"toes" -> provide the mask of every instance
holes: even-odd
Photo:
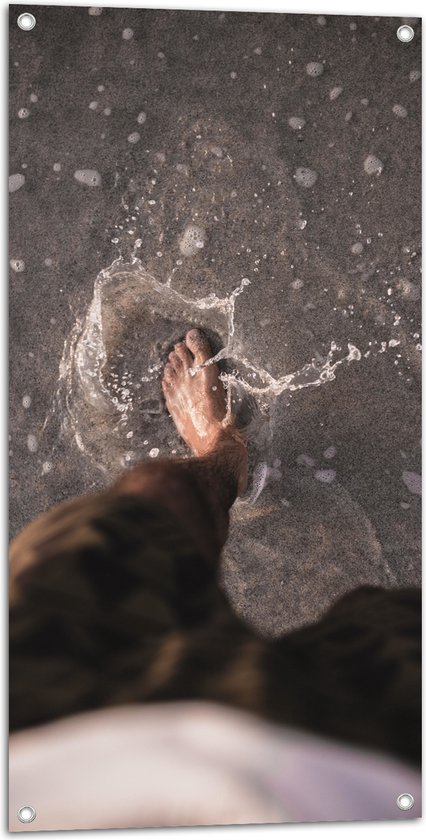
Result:
[[[186,335],[186,345],[193,354],[197,364],[201,364],[211,358],[213,354],[209,341],[202,331],[197,329],[191,329]]]
[[[168,386],[170,386],[175,378],[175,372],[170,363],[167,363],[164,369],[163,378],[163,385]]]
[[[169,358],[169,363],[172,369],[177,373],[182,367],[182,362],[180,358],[175,351],[172,351],[169,355],[168,360]]]
[[[192,367],[194,362],[194,359],[187,346],[183,342],[179,342],[179,343],[175,345],[175,352],[181,361],[185,369]]]

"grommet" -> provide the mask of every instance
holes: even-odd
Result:
[[[410,25],[404,24],[399,27],[396,34],[397,34],[398,39],[404,43],[408,43],[413,39],[415,34],[414,30]]]
[[[36,20],[35,16],[31,13],[23,13],[18,16],[17,23],[20,28],[25,31],[29,31],[33,29],[36,24]]]
[[[36,811],[32,806],[28,805],[24,805],[18,810],[17,815],[19,820],[23,823],[29,823],[33,821],[36,817]]]
[[[413,807],[414,803],[414,797],[409,793],[403,793],[398,796],[396,801],[398,806],[401,810],[409,810]]]

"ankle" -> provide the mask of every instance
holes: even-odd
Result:
[[[241,495],[245,492],[247,485],[248,466],[247,443],[243,433],[233,423],[224,427],[220,423],[220,427],[210,441],[203,452],[198,455],[200,457],[214,460],[218,469],[227,474],[227,480],[232,477],[235,483],[236,492],[235,496]]]

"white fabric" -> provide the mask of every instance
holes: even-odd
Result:
[[[12,735],[10,742],[10,831],[145,827],[149,826],[212,825],[312,821],[406,819],[421,816],[421,775],[398,762],[283,727],[272,726],[249,715],[213,704],[190,702],[144,706],[129,706],[86,713]],[[38,812],[34,822],[24,825],[16,818],[17,810],[24,805],[31,805]],[[395,805],[398,794],[410,792],[416,800],[412,810],[403,812]]]

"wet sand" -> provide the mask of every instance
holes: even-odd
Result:
[[[260,384],[240,359],[245,359],[272,384],[263,413],[251,410],[252,480],[247,499],[235,505],[223,566],[223,582],[236,609],[264,632],[275,634],[315,619],[338,595],[360,583],[401,586],[420,582],[420,88],[420,26],[411,45],[402,45],[394,36],[401,19],[244,14],[105,9],[98,16],[83,8],[33,7],[38,23],[32,33],[20,33],[14,20],[25,7],[13,7],[11,17],[11,354],[11,535],[42,511],[64,499],[105,486],[111,471],[111,451],[126,462],[184,452],[159,397],[159,371],[151,371],[153,393],[145,394],[143,378],[165,350],[167,329],[156,349],[153,338],[159,314],[131,296],[112,303],[103,298],[102,320],[108,357],[109,395],[132,404],[116,439],[117,403],[104,410],[101,424],[86,390],[77,405],[78,441],[69,408],[75,406],[75,385],[60,394],[60,364],[73,340],[80,338],[93,301],[96,277],[121,256],[125,263],[138,258],[150,276],[187,300],[224,299],[248,279],[235,303],[233,347],[237,372],[249,386]],[[333,380],[294,390],[273,385],[310,364],[322,372],[334,342],[333,362],[348,356],[348,345],[358,348],[359,359],[338,366]],[[219,316],[205,309],[205,325],[223,344],[229,336]],[[186,307],[169,317],[171,341],[179,336]]]

